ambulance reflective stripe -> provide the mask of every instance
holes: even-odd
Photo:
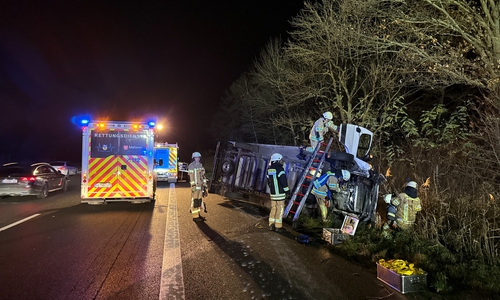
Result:
[[[169,152],[169,163],[173,168],[171,171],[172,173],[177,172],[177,149],[175,148],[171,148]]]
[[[105,158],[99,158],[91,159],[90,166],[89,195],[97,198],[120,197],[144,197],[148,196],[147,189],[147,161],[145,157],[141,156],[128,156],[118,157],[110,156]],[[101,185],[105,185],[108,182],[110,186],[101,187]],[[121,169],[122,165],[126,166],[125,170]]]
[[[137,156],[124,156],[118,158],[120,165],[127,165],[127,170],[120,170],[121,191],[129,193],[129,196],[138,196],[142,197],[147,196],[147,161],[145,157]],[[135,159],[137,158],[140,160],[137,162],[132,162],[128,159]]]
[[[115,161],[113,157],[108,157],[106,158],[98,158],[90,159],[89,168],[89,175],[92,181],[90,182],[107,182],[107,180],[113,179],[115,169],[120,165]],[[95,180],[98,179],[98,181]]]
[[[109,196],[112,191],[116,190],[117,186],[117,178],[116,174],[119,164],[113,156],[111,156],[104,158],[91,158],[89,162],[89,192],[88,190],[89,197],[96,198],[104,198]],[[104,183],[109,183],[112,187],[101,187],[99,186]]]

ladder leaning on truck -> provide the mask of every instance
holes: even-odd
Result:
[[[83,139],[82,152],[81,203],[104,204],[108,202],[149,202],[154,200],[156,186],[154,182],[154,176],[153,172],[154,162],[153,154],[155,131],[155,123],[106,121],[98,122],[87,122],[82,128]]]

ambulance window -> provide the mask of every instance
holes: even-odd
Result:
[[[119,136],[116,132],[104,131],[100,131],[98,132],[93,132],[91,139],[91,157],[102,158],[118,154]]]
[[[129,133],[120,139],[120,154],[125,155],[146,155],[147,151],[147,135],[140,133]]]
[[[164,163],[159,166],[162,166],[170,161],[168,160],[169,154],[169,150],[164,148],[160,148],[156,150],[156,156],[158,159],[162,159],[165,158],[165,161],[162,162]]]

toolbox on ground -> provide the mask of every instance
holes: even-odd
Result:
[[[336,228],[323,228],[323,240],[331,244],[339,244],[341,243],[349,237],[349,235],[341,232],[340,229]]]
[[[423,274],[415,275],[411,275],[407,276],[396,273],[396,272],[381,265],[377,261],[377,278],[386,284],[403,294],[414,292],[422,291],[427,289],[427,273]]]

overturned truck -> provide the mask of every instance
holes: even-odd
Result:
[[[375,172],[369,163],[371,144],[372,146],[373,133],[365,128],[351,124],[342,124],[339,129],[338,138],[327,151],[324,162],[321,167],[323,172],[343,169],[348,170],[351,174],[350,180],[342,185],[341,192],[332,194],[332,206],[328,209],[336,214],[354,216],[361,221],[374,223],[379,190],[379,186],[385,181],[384,176]],[[235,142],[218,143],[216,150],[210,186],[210,192],[228,196],[238,193],[254,193],[265,194],[267,190],[267,169],[269,165],[271,155],[276,152],[282,154],[289,185],[291,191],[296,191],[301,178],[309,172],[308,168],[310,156],[305,161],[297,158],[301,148],[294,146],[290,146]],[[307,213],[312,213],[316,207],[316,202],[314,197],[310,194],[303,209]]]

